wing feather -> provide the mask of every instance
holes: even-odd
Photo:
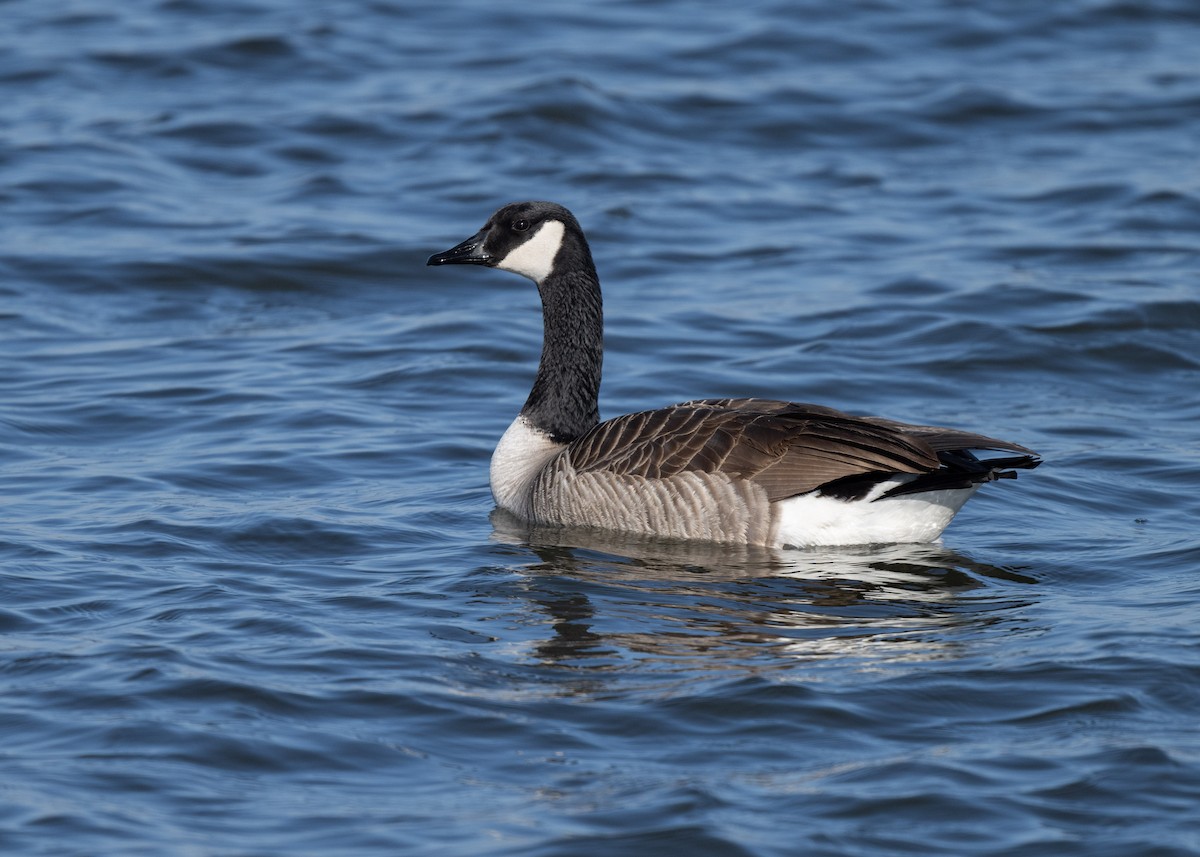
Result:
[[[751,399],[696,400],[657,410],[634,413],[601,423],[569,446],[570,463],[578,470],[662,479],[685,472],[722,473],[733,479],[755,481],[772,501],[812,491],[832,481],[869,473],[928,473],[941,466],[934,448],[923,437],[900,430],[900,425],[853,417],[829,408],[771,400]]]

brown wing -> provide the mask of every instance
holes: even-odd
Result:
[[[777,414],[793,411],[801,411],[863,421],[872,425],[892,430],[909,438],[917,438],[926,443],[936,452],[963,450],[999,450],[1010,451],[1036,457],[1037,453],[1021,445],[980,434],[946,427],[910,424],[885,418],[870,416],[852,416],[825,406],[754,398],[695,400],[680,406],[707,406],[752,412]]]
[[[937,452],[966,449],[1001,450],[1036,455],[1033,451],[1021,445],[975,433],[960,430],[934,426],[914,425],[877,417],[863,417],[864,421],[883,427],[892,429],[911,437],[919,438],[929,444],[932,449]]]
[[[665,478],[684,472],[724,473],[733,478],[754,480],[762,486],[772,501],[811,491],[829,482],[866,473],[927,473],[940,467],[935,451],[920,438],[824,407],[757,399],[696,400],[662,409],[626,415],[600,424],[570,445],[570,463],[579,471],[601,471],[652,478]]]

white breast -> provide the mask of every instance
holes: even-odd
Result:
[[[532,482],[549,461],[564,451],[566,445],[555,442],[545,433],[535,428],[522,416],[518,416],[504,433],[491,458],[490,477],[491,490],[497,505],[527,519],[531,517],[531,494]]]

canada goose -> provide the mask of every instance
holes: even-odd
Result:
[[[536,525],[597,527],[654,536],[785,547],[934,541],[979,485],[1040,464],[1037,454],[1019,445],[960,430],[907,424],[875,417],[856,417],[822,406],[753,398],[696,400],[600,422],[598,408],[603,333],[601,289],[588,244],[576,219],[565,207],[549,202],[522,202],[501,207],[474,236],[428,260],[427,265],[478,264],[523,274],[537,284],[543,307],[544,340],[536,378],[524,407],[500,440],[491,460],[490,484],[497,505]],[[984,459],[973,454],[981,449],[999,454]]]

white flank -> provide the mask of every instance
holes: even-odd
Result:
[[[793,547],[878,544],[889,543],[922,543],[935,541],[979,486],[963,489],[949,489],[897,496],[873,502],[867,499],[850,502],[812,493],[778,502],[778,526],[773,544],[777,547]],[[875,497],[897,483],[885,483],[886,487],[874,492]]]
[[[555,442],[545,433],[535,428],[522,416],[518,416],[504,433],[492,456],[490,470],[490,481],[492,493],[497,505],[527,519],[531,517],[531,482],[549,461],[565,449],[565,445]]]
[[[562,242],[564,231],[564,223],[556,220],[546,220],[531,237],[498,262],[495,267],[525,276],[538,283],[545,279],[553,269],[554,261]]]

